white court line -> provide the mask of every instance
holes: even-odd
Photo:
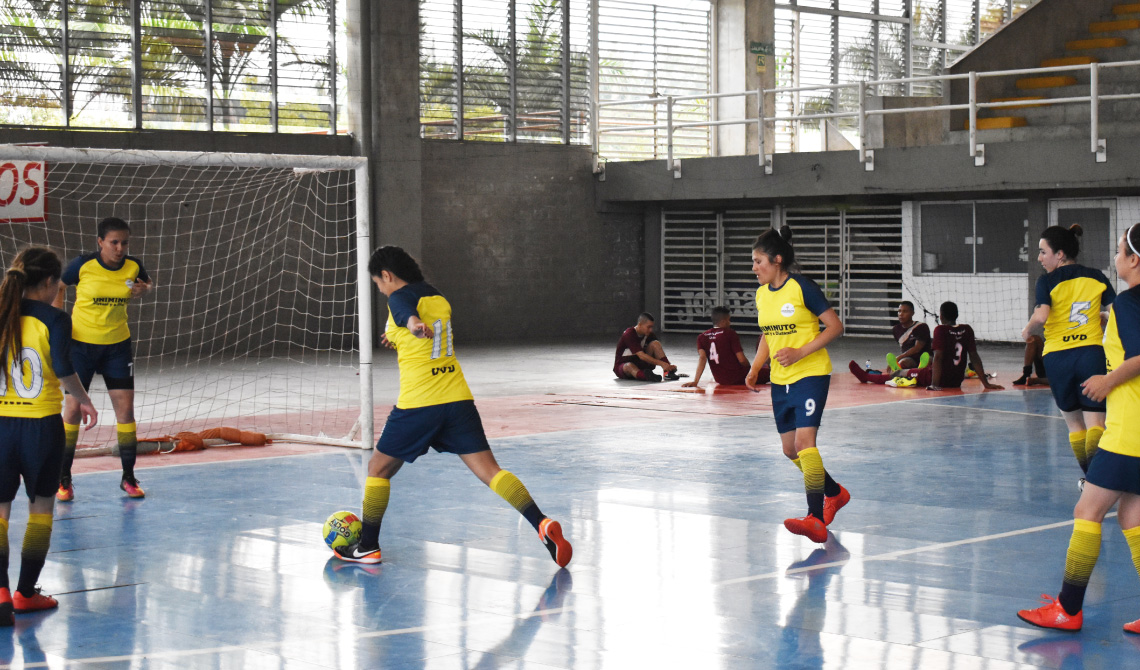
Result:
[[[1066,521],[1017,530],[965,539],[928,545],[869,556],[853,557],[837,561],[750,576],[731,579],[714,583],[714,586],[723,586],[775,578],[844,565],[854,560],[865,562],[891,560],[904,556],[928,552],[1033,533],[1072,525],[1075,522],[1071,519]],[[1105,518],[1116,517],[1116,512],[1108,513]]]
[[[929,402],[919,400],[909,401],[910,405],[920,405],[944,408],[954,408],[992,412],[1013,414],[1043,418],[1047,418],[1064,420],[1065,417],[1051,414],[1041,414],[992,408]]]
[[[128,655],[78,658],[69,659],[52,654],[53,660],[15,665],[7,664],[0,664],[0,670],[12,668],[48,668],[60,665],[61,660],[64,666],[96,664],[155,659],[175,659],[196,656],[234,652],[274,653],[275,649],[284,646],[285,642],[267,642],[244,646],[231,645],[209,648],[165,651]],[[485,624],[503,622],[503,615],[496,618],[486,618],[428,626],[374,631],[357,635],[358,639],[378,638],[443,630],[451,630]],[[574,607],[562,607],[534,611],[513,618],[522,622],[533,618],[555,614],[562,614],[574,611]]]

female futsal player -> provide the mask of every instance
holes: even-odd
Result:
[[[63,284],[76,286],[76,300],[72,311],[73,337],[72,354],[73,364],[84,388],[88,389],[95,373],[102,374],[116,416],[118,445],[123,472],[120,487],[130,498],[143,498],[145,494],[134,474],[137,449],[136,426],[134,414],[134,378],[130,333],[127,322],[127,306],[132,299],[140,297],[151,289],[150,279],[140,260],[127,254],[130,226],[121,219],[110,217],[99,222],[97,232],[97,251],[77,257],[67,267],[62,276]],[[63,414],[66,444],[57,499],[66,502],[74,499],[71,469],[78,437],[80,415],[77,401],[67,396]],[[62,290],[54,305],[63,308]]]
[[[426,281],[416,261],[400,247],[384,246],[373,253],[368,268],[376,287],[388,297],[388,321],[382,342],[397,351],[401,390],[369,462],[363,505],[361,538],[358,542],[334,549],[337,556],[346,561],[373,564],[382,561],[377,537],[390,496],[390,480],[405,462],[412,462],[430,449],[457,454],[474,474],[527,518],[557,564],[564,568],[572,558],[572,545],[563,538],[561,524],[543,515],[518,477],[498,465],[487,442],[481,420],[454,352],[450,303]]]
[[[784,526],[792,532],[822,544],[828,538],[827,528],[838,510],[850,500],[850,493],[831,478],[824,467],[815,441],[828,394],[832,367],[825,346],[843,333],[843,324],[813,281],[797,273],[790,229],[785,225],[779,230],[766,230],[755,241],[752,254],[753,270],[760,285],[756,292],[758,322],[762,333],[759,346],[746,380],[747,386],[755,391],[761,368],[771,358],[771,391],[773,411],[784,454],[803,472],[808,504],[808,516],[784,520]],[[821,319],[827,328],[821,332],[819,325]]]
[[[64,445],[64,430],[59,408],[63,399],[60,384],[75,398],[77,414],[90,429],[97,422],[97,413],[71,365],[71,323],[67,314],[50,306],[60,286],[61,262],[56,253],[44,248],[32,247],[19,252],[0,284],[0,459],[0,626],[13,626],[13,612],[22,613],[54,608],[59,603],[52,597],[42,594],[35,585],[44,565],[52,531],[53,509]],[[8,526],[12,505],[22,477],[29,502],[29,518],[23,542],[20,575],[15,593],[11,593],[8,572],[9,553]]]
[[[1090,460],[1104,432],[1105,406],[1103,400],[1096,400],[1081,394],[1081,384],[1090,377],[1105,374],[1105,356],[1102,344],[1102,310],[1106,310],[1115,297],[1115,290],[1101,271],[1076,264],[1082,228],[1076,224],[1067,229],[1060,226],[1049,226],[1041,235],[1038,258],[1046,272],[1036,283],[1036,308],[1021,334],[1023,340],[1029,341],[1034,330],[1043,326],[1045,341],[1043,359],[1045,369],[1055,401],[1066,421],[1071,447],[1082,470],[1087,473]]]
[[[1140,225],[1132,225],[1119,241],[1115,264],[1119,277],[1130,287],[1113,302],[1104,338],[1104,349],[1112,372],[1089,377],[1083,384],[1083,394],[1093,401],[1102,402],[1107,398],[1107,424],[1098,450],[1089,465],[1087,480],[1074,511],[1075,522],[1067,554],[1063,582],[1058,599],[1044,596],[1045,605],[1035,609],[1018,611],[1019,618],[1036,626],[1065,630],[1080,630],[1083,622],[1082,606],[1086,588],[1099,554],[1102,522],[1109,510],[1119,502],[1118,520],[1131,552],[1134,565],[1140,570]],[[1124,625],[1125,632],[1140,633],[1140,619]]]

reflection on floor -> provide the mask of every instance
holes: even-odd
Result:
[[[1100,561],[1089,585],[1084,632],[1065,635],[1032,629],[1014,615],[1059,588],[1079,473],[1048,391],[949,395],[857,386],[837,373],[819,442],[826,466],[854,494],[823,546],[786,533],[780,522],[805,510],[802,476],[780,453],[766,393],[681,394],[679,384],[637,387],[609,381],[605,391],[489,398],[481,402],[496,456],[525,482],[544,512],[560,520],[576,551],[568,570],[558,570],[527,523],[450,456],[430,454],[397,475],[381,537],[385,563],[363,568],[331,559],[320,538],[320,524],[332,510],[359,508],[366,454],[343,449],[248,460],[226,460],[147,468],[141,476],[150,497],[140,501],[122,498],[115,472],[89,472],[75,477],[76,502],[59,506],[43,587],[61,601],[58,611],[18,616],[15,628],[0,629],[0,667],[201,668],[814,668],[1001,669],[1023,667],[1140,668],[1140,641],[1121,632],[1122,623],[1140,617],[1140,585],[1124,540],[1112,521],[1106,523]],[[21,496],[13,507],[11,573],[14,577],[27,513]]]

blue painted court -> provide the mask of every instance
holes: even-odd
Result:
[[[867,668],[1140,668],[1140,639],[1122,633],[1121,625],[1140,616],[1140,582],[1115,521],[1106,522],[1101,557],[1089,587],[1083,632],[1068,635],[1030,628],[1014,614],[1059,589],[1079,473],[1047,390],[942,396],[911,390],[890,391],[913,400],[826,409],[820,444],[827,468],[854,494],[822,547],[783,530],[782,519],[803,514],[802,475],[781,456],[764,394],[756,396],[753,416],[719,412],[720,396],[688,397],[660,385],[650,389],[604,380],[596,385],[627,401],[557,404],[559,393],[530,398],[581,418],[579,427],[492,439],[498,460],[524,481],[545,513],[561,521],[576,551],[568,570],[558,570],[524,519],[471,475],[455,457],[432,454],[399,472],[381,534],[384,563],[359,567],[333,560],[320,539],[321,522],[335,509],[359,510],[366,454],[351,450],[144,469],[147,500],[123,499],[115,471],[77,475],[77,502],[57,507],[52,547],[40,584],[60,600],[59,610],[17,617],[16,628],[0,629],[0,667],[197,668]],[[12,511],[13,575],[27,512],[19,498]],[[863,391],[836,371],[835,385],[851,396]]]

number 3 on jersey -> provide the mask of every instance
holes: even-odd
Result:
[[[437,359],[441,357],[441,350],[444,346],[443,339],[445,329],[446,331],[446,351],[442,354],[449,357],[454,356],[453,347],[453,342],[452,325],[450,320],[446,321],[446,328],[442,319],[438,319],[432,324],[433,336],[432,354],[431,359]]]

